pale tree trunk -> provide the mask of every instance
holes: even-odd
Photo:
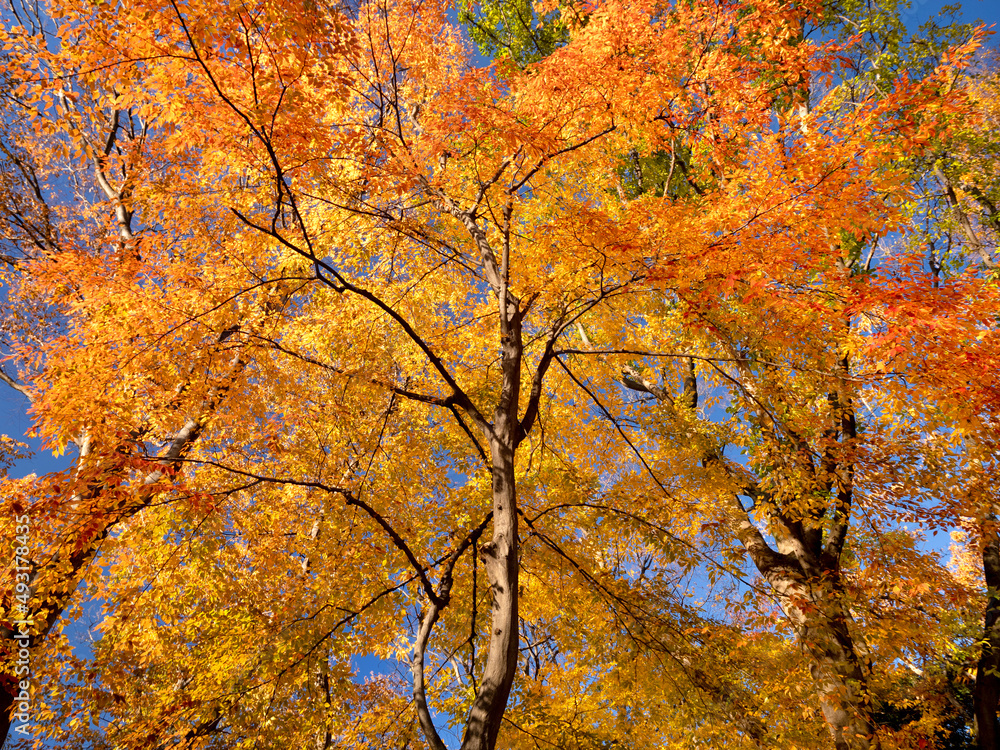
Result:
[[[866,750],[879,747],[875,726],[868,712],[868,684],[848,628],[843,606],[836,594],[825,591],[814,605],[816,609],[806,617],[799,627],[800,640],[812,658],[811,672],[823,714],[837,750]]]
[[[809,461],[800,466],[820,490],[836,498],[832,518],[825,509],[814,518],[798,519],[785,516],[776,502],[743,467],[735,467],[713,448],[706,447],[700,459],[705,468],[722,472],[747,495],[773,509],[767,515],[776,532],[777,550],[772,547],[753,521],[737,495],[730,497],[736,534],[754,564],[776,595],[811,660],[810,669],[824,719],[836,750],[877,750],[880,746],[871,716],[867,679],[850,632],[840,582],[840,557],[848,530],[853,492],[853,465],[828,448],[822,458],[822,473]],[[652,394],[681,419],[692,419],[699,400],[694,360],[689,358],[682,392],[674,397],[664,385],[645,378],[633,367],[624,368],[622,384],[631,389]],[[836,420],[826,437],[849,441],[856,438],[856,426],[850,401],[833,392],[827,396]],[[730,350],[746,392],[754,394],[753,376],[735,349]],[[801,447],[806,443],[786,426],[792,444]],[[760,413],[761,424],[768,424],[769,414]],[[777,433],[771,430],[770,435],[778,443]],[[840,362],[846,374],[847,361]]]
[[[101,544],[116,526],[146,509],[159,495],[158,485],[172,472],[181,470],[186,456],[197,442],[211,417],[228,394],[232,383],[247,366],[247,357],[242,351],[238,351],[213,388],[194,407],[190,415],[149,464],[152,468],[134,483],[128,499],[99,509],[104,520],[102,525],[86,536],[76,540],[76,549],[67,555],[56,554],[45,563],[36,563],[31,572],[28,616],[23,619],[32,621],[31,649],[44,642],[68,606],[86,568],[93,564]],[[77,478],[91,474],[96,477],[85,492],[68,499],[68,505],[76,512],[90,512],[88,503],[100,503],[108,489],[127,480],[132,470],[130,464],[119,459],[134,447],[124,443],[101,454],[88,437],[79,440]],[[8,690],[18,691],[16,682],[0,685],[0,746],[6,740],[11,728],[10,711],[15,698]],[[0,657],[18,649],[14,630],[0,626]],[[192,366],[187,379],[177,390],[178,395],[184,392],[195,377],[210,378],[210,367]],[[223,351],[223,344],[241,328],[236,324],[220,334],[212,348],[214,356]],[[279,304],[265,307],[265,315],[283,305],[291,295],[284,293]],[[40,589],[45,589],[45,597],[38,595]]]
[[[725,473],[742,488],[741,492],[767,508],[766,519],[775,536],[775,550],[754,523],[737,495],[731,497],[737,536],[757,569],[772,588],[811,661],[810,669],[823,717],[836,750],[876,750],[880,747],[875,724],[870,715],[871,703],[867,678],[849,629],[841,582],[840,559],[848,533],[853,497],[854,463],[840,454],[840,448],[856,440],[857,432],[851,399],[835,391],[827,394],[832,418],[825,434],[827,441],[818,464],[813,461],[805,439],[789,424],[778,424],[765,409],[758,412],[764,432],[779,446],[785,447],[789,464],[789,483],[804,481],[833,499],[833,508],[821,507],[802,518],[786,514],[777,500],[743,469],[734,467],[712,448],[702,456],[703,465]],[[722,342],[732,353],[745,393],[756,393],[754,377],[746,363],[726,341]],[[685,382],[683,394],[691,404],[697,404],[697,384],[692,372],[690,382]],[[844,374],[850,374],[846,357],[839,362]]]
[[[870,701],[867,680],[857,649],[848,627],[848,617],[843,603],[838,566],[832,565],[830,555],[816,556],[808,553],[805,545],[818,540],[808,538],[811,534],[790,534],[779,547],[796,549],[794,553],[774,551],[745,514],[740,524],[740,538],[755,565],[777,595],[783,610],[794,626],[800,643],[811,658],[810,670],[823,716],[836,750],[875,750],[880,747],[875,726],[869,712]]]
[[[31,621],[30,649],[43,644],[69,604],[85,569],[93,563],[100,545],[117,524],[144,510],[157,496],[157,486],[170,472],[179,470],[186,455],[199,438],[207,422],[228,392],[231,382],[246,366],[244,355],[236,354],[220,381],[192,411],[156,457],[142,456],[154,467],[133,484],[130,498],[99,509],[104,523],[75,541],[69,554],[55,552],[46,562],[32,564],[28,614],[20,619]],[[78,441],[77,479],[91,473],[96,477],[85,491],[70,498],[68,504],[73,512],[90,512],[85,503],[102,501],[108,489],[131,478],[132,468],[120,459],[135,450],[127,441],[115,446],[95,446],[85,432]],[[114,188],[105,160],[128,131],[120,124],[124,111],[111,110],[109,134],[101,138],[101,147],[91,152],[96,185],[113,206],[119,241],[118,251],[135,255],[132,210],[128,209],[130,173],[122,182],[122,188]],[[4,674],[0,687],[0,746],[5,743],[11,728],[11,711],[16,701],[18,681]],[[0,659],[20,650],[15,632],[7,627],[0,627]],[[195,378],[207,378],[211,373],[209,367],[192,366],[187,381],[177,388],[176,396],[183,394]],[[236,323],[220,334],[213,347],[212,356],[222,353],[224,341],[240,330],[240,324]],[[75,117],[71,99],[60,96],[61,116],[69,121]],[[3,373],[0,379],[32,400],[32,391]],[[37,187],[29,196],[42,209],[47,221],[51,212]],[[264,302],[263,311],[267,314],[284,305],[291,294],[280,294],[280,302]],[[60,253],[60,248],[49,239],[43,250]],[[56,233],[48,224],[40,236],[51,238]],[[133,437],[138,443],[145,436],[138,431]],[[46,588],[44,597],[37,595],[42,584]],[[27,164],[25,173],[34,174],[34,168]],[[177,408],[175,403],[165,408]]]

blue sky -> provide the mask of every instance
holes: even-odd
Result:
[[[955,4],[961,7],[961,20],[968,22],[979,20],[984,21],[987,25],[994,24],[1000,24],[1000,2],[996,0],[966,0]],[[918,25],[925,19],[943,7],[952,3],[943,3],[938,0],[914,0],[906,19],[909,25]],[[910,23],[912,18],[915,23]],[[994,39],[993,44],[998,43]]]

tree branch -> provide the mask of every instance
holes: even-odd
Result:
[[[5,373],[1,367],[0,369],[0,380],[32,401],[31,395],[28,389],[24,386]]]

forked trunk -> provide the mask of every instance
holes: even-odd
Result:
[[[871,715],[867,679],[848,627],[848,620],[840,590],[838,569],[805,551],[803,543],[793,544],[800,554],[788,554],[774,551],[748,520],[741,523],[741,538],[756,566],[775,592],[784,611],[795,627],[800,642],[810,657],[810,669],[824,719],[836,750],[878,750],[880,745]]]

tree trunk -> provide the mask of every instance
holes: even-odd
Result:
[[[987,602],[985,614],[982,650],[978,663],[974,693],[974,708],[977,726],[978,745],[981,750],[1000,750],[1000,725],[998,721],[998,708],[1000,704],[1000,542],[995,519],[990,518],[983,525],[983,546],[982,550],[984,577],[987,588]]]
[[[520,425],[517,419],[520,387],[522,346],[520,322],[516,313],[501,341],[503,384],[491,427],[487,432],[492,464],[493,537],[481,550],[492,594],[491,628],[486,662],[477,696],[471,708],[461,750],[494,750],[516,671],[519,645],[518,614],[518,528],[516,496],[515,449],[520,437]]]
[[[835,584],[836,572],[825,571],[818,581],[816,576],[785,577],[776,588],[783,608],[795,626],[801,643],[811,658],[810,669],[822,712],[836,750],[874,750],[880,747],[874,722],[870,718],[867,680],[848,627],[846,614]]]
[[[827,592],[820,595],[815,603],[816,610],[808,613],[799,629],[800,640],[812,658],[811,673],[814,680],[823,715],[837,750],[868,750],[879,747],[874,724],[869,714],[867,681],[859,660],[841,603]]]
[[[847,624],[848,620],[840,594],[839,570],[829,557],[810,553],[820,542],[792,533],[779,546],[782,552],[775,551],[745,514],[739,525],[739,536],[755,565],[776,594],[784,611],[795,627],[800,642],[811,658],[811,672],[822,712],[836,750],[878,750],[880,745],[870,713],[867,681]]]

